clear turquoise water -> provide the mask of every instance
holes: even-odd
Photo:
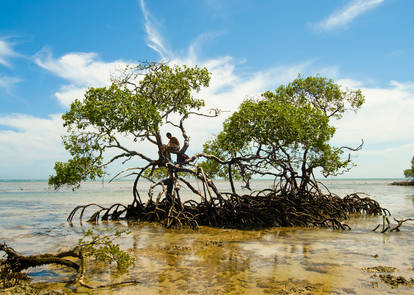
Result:
[[[363,272],[360,268],[381,265],[398,267],[398,274],[409,278],[414,276],[414,222],[406,223],[400,233],[382,234],[370,231],[383,219],[379,217],[355,217],[347,222],[353,230],[344,232],[325,229],[291,228],[287,229],[276,228],[257,231],[245,231],[203,228],[196,232],[187,230],[167,230],[156,225],[146,224],[129,224],[132,234],[120,243],[136,255],[137,264],[128,276],[142,278],[142,283],[138,285],[103,291],[99,294],[183,294],[195,293],[214,294],[263,294],[271,292],[277,282],[304,280],[319,286],[313,294],[414,294],[414,289],[401,287],[393,289],[380,282],[376,282],[369,273]],[[97,182],[83,184],[79,191],[64,190],[56,192],[49,189],[45,181],[0,181],[0,242],[5,242],[24,254],[50,252],[74,246],[77,240],[90,225],[75,223],[71,227],[65,220],[72,208],[80,204],[95,203],[106,205],[119,202],[127,204],[132,201],[131,188],[132,182],[126,181],[104,184]],[[390,186],[391,179],[329,180],[323,181],[331,191],[341,195],[364,191],[386,208],[397,218],[414,218],[414,187]],[[40,281],[57,281],[67,279],[67,273],[47,268],[29,270],[33,277]],[[90,273],[90,280],[98,282],[116,281],[119,277],[110,272],[97,271]],[[270,181],[254,181],[257,188],[270,185]],[[127,223],[117,223],[116,227],[127,227]],[[145,193],[147,184],[139,189]],[[191,195],[187,192],[185,195],[188,199]],[[177,252],[170,249],[182,249]],[[218,183],[224,188],[225,183]]]

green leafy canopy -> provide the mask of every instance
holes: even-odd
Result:
[[[343,149],[332,146],[329,142],[335,132],[335,128],[329,124],[331,118],[340,119],[345,111],[349,109],[357,110],[363,103],[364,99],[360,91],[345,91],[331,80],[317,76],[304,78],[300,76],[291,83],[279,87],[273,92],[269,91],[262,94],[259,99],[247,99],[240,105],[239,109],[224,122],[222,131],[204,146],[204,150],[226,159],[238,156],[257,155],[257,160],[249,165],[253,172],[266,173],[269,169],[296,174],[300,172],[304,175],[312,173],[314,168],[322,168],[324,174],[329,175],[337,173],[342,169],[347,169],[352,165],[348,158],[342,160]],[[219,175],[225,173],[222,168],[217,167],[210,159],[205,165],[211,174]]]
[[[411,168],[409,169],[404,170],[404,176],[407,178],[413,178],[414,180],[414,156],[411,161]]]
[[[162,125],[166,123],[170,115],[188,116],[191,111],[200,109],[204,104],[204,100],[193,97],[193,93],[208,85],[210,80],[210,73],[204,68],[181,66],[171,66],[160,63],[149,63],[133,67],[127,67],[110,87],[90,88],[86,91],[83,100],[76,100],[72,103],[69,111],[62,116],[69,135],[62,137],[65,147],[73,157],[65,163],[59,162],[55,164],[56,175],[49,178],[49,184],[57,188],[64,184],[69,184],[76,188],[81,181],[103,176],[105,166],[118,159],[129,159],[134,156],[149,162],[153,161],[149,157],[136,151],[131,151],[119,141],[122,136],[132,137],[134,141],[148,141],[160,148],[162,144],[159,132]],[[116,154],[109,161],[104,163],[104,153],[109,150]]]
[[[121,249],[119,244],[113,242],[114,240],[120,238],[123,234],[127,234],[130,232],[110,228],[106,229],[90,228],[78,242],[78,245],[86,256],[94,258],[96,260],[107,264],[116,263],[117,269],[121,271],[125,271],[135,264],[135,259],[126,251]]]

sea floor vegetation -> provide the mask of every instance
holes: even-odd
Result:
[[[387,266],[374,266],[376,267],[371,267],[361,268],[365,272],[373,273],[370,278],[374,279],[373,284],[374,286],[378,286],[379,281],[380,282],[392,288],[397,288],[401,286],[406,287],[414,287],[414,278],[408,278],[398,275],[393,274],[399,270],[395,267]]]

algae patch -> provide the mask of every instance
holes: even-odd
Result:
[[[286,295],[290,294],[294,295],[298,294],[305,295],[309,295],[314,294],[315,291],[322,288],[322,284],[313,284],[308,281],[304,280],[296,280],[291,278],[283,281],[273,280],[275,279],[259,280],[257,281],[256,286],[260,289],[262,289],[264,293],[279,294]]]
[[[362,268],[363,271],[371,273],[387,273],[396,272],[398,269],[394,267],[386,266],[377,266],[373,267],[370,267]]]
[[[399,286],[414,287],[414,280],[413,278],[407,279],[405,277],[391,274],[389,273],[394,273],[398,271],[398,269],[394,267],[388,266],[378,266],[374,267],[370,267],[362,268],[363,271],[371,273],[375,273],[371,276],[371,278],[378,279],[383,283],[387,285],[392,288],[398,288]]]

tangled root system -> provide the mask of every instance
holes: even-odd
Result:
[[[88,221],[95,222],[99,220],[116,220],[123,219],[152,222],[158,222],[169,228],[186,226],[196,229],[200,226],[206,226],[230,228],[238,228],[291,227],[295,226],[312,227],[327,227],[344,230],[351,228],[342,222],[349,218],[349,214],[384,215],[389,214],[388,210],[381,207],[379,203],[370,197],[355,193],[342,198],[330,192],[323,193],[314,182],[305,189],[301,189],[281,183],[277,186],[248,194],[239,195],[235,193],[219,192],[213,182],[203,175],[198,178],[203,181],[203,190],[197,190],[185,179],[174,177],[155,183],[151,187],[148,194],[149,200],[143,204],[136,188],[134,190],[134,202],[127,206],[115,204],[108,208],[93,204],[76,207],[69,215],[68,221],[72,221],[76,213],[80,212],[81,220],[87,207],[98,206],[98,210],[93,213]],[[199,199],[181,202],[180,191],[182,184],[187,185]],[[152,199],[153,189],[157,186],[162,187],[156,199]]]

